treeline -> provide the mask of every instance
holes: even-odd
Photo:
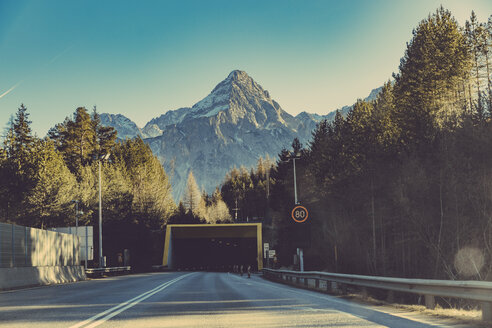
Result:
[[[235,221],[241,220],[243,221],[268,220],[269,205],[268,200],[271,188],[276,181],[269,176],[273,168],[274,169],[274,163],[270,158],[266,157],[265,159],[261,158],[258,160],[256,168],[248,171],[245,167],[238,168],[234,168],[227,174],[221,188],[221,193],[224,200],[234,217]]]
[[[133,264],[141,266],[147,257],[139,256],[153,249],[151,236],[153,231],[160,232],[167,221],[175,212],[176,206],[172,198],[169,180],[160,162],[152,153],[149,147],[139,138],[117,142],[117,134],[113,128],[102,126],[96,109],[90,115],[84,107],[77,108],[72,118],[66,118],[64,122],[51,129],[44,139],[32,135],[27,108],[21,105],[7,130],[0,153],[0,221],[41,228],[45,228],[75,225],[75,204],[77,200],[80,213],[78,215],[79,225],[90,225],[95,227],[94,235],[97,235],[99,201],[98,197],[99,175],[100,164],[102,181],[104,254],[111,260],[125,248],[131,248]],[[96,251],[98,239],[94,238]]]
[[[188,175],[185,191],[182,201],[179,202],[177,210],[174,214],[168,221],[169,224],[210,224],[231,223],[232,221],[227,204],[222,200],[222,195],[218,189],[211,195],[209,195],[205,192],[200,190],[197,184],[192,171],[190,171]]]
[[[305,252],[305,268],[349,273],[451,279],[492,279],[492,110],[491,74],[492,64],[492,15],[487,23],[479,23],[474,13],[464,27],[460,27],[449,11],[441,8],[420,23],[414,31],[393,81],[386,83],[375,101],[370,102],[358,101],[345,118],[338,112],[333,122],[322,121],[313,133],[312,139],[305,148],[295,139],[292,151],[301,155],[296,161],[297,184],[300,203],[309,209],[310,247]],[[240,195],[242,211],[257,211],[259,216],[269,211],[273,233],[265,237],[279,254],[280,265],[291,265],[295,247],[292,241],[290,213],[294,204],[293,165],[287,150],[283,150],[268,177],[269,193],[260,199],[252,199],[258,195],[253,189],[261,189],[264,182],[253,182],[253,174],[233,171],[228,175],[222,188],[229,195]],[[231,209],[235,204],[235,198],[223,198]]]

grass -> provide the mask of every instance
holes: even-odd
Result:
[[[428,309],[423,305],[413,305],[390,303],[370,297],[365,298],[361,295],[357,294],[348,294],[341,297],[369,305],[393,307],[397,309],[438,318],[458,320],[457,321],[464,324],[470,324],[476,327],[492,327],[492,322],[483,322],[481,310],[477,308],[469,310],[454,308],[442,308],[438,303],[434,309]]]

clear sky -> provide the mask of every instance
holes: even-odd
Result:
[[[82,1],[20,0],[0,0],[0,127],[5,126],[22,102],[28,107],[35,132],[41,136],[80,106],[90,109],[96,104],[99,112],[120,113],[130,118],[140,126],[169,110],[192,105],[205,96],[234,69],[244,70],[266,89],[285,110],[294,115],[302,111],[324,114],[367,96],[371,90],[383,84],[396,71],[414,27],[442,4],[463,24],[473,9],[483,22],[492,14],[492,0],[430,0],[312,1],[308,0],[214,1],[160,1],[86,0]]]

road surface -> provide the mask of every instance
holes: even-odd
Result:
[[[251,279],[236,274],[204,272],[173,272],[171,273],[151,273],[107,278],[62,285],[50,286],[4,292],[0,292],[0,327],[49,327],[86,328],[99,327],[103,328],[114,327],[296,327],[394,327],[402,328],[455,327],[466,327],[450,324],[419,322],[400,313],[396,314],[373,307],[360,305],[335,297],[320,293],[294,288],[265,280],[259,275],[253,275]]]

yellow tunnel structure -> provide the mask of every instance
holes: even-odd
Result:
[[[196,270],[228,270],[234,265],[250,265],[255,269],[261,270],[263,268],[262,233],[262,223],[241,223],[239,224],[171,224],[166,226],[166,234],[163,258],[163,265],[171,269]]]

